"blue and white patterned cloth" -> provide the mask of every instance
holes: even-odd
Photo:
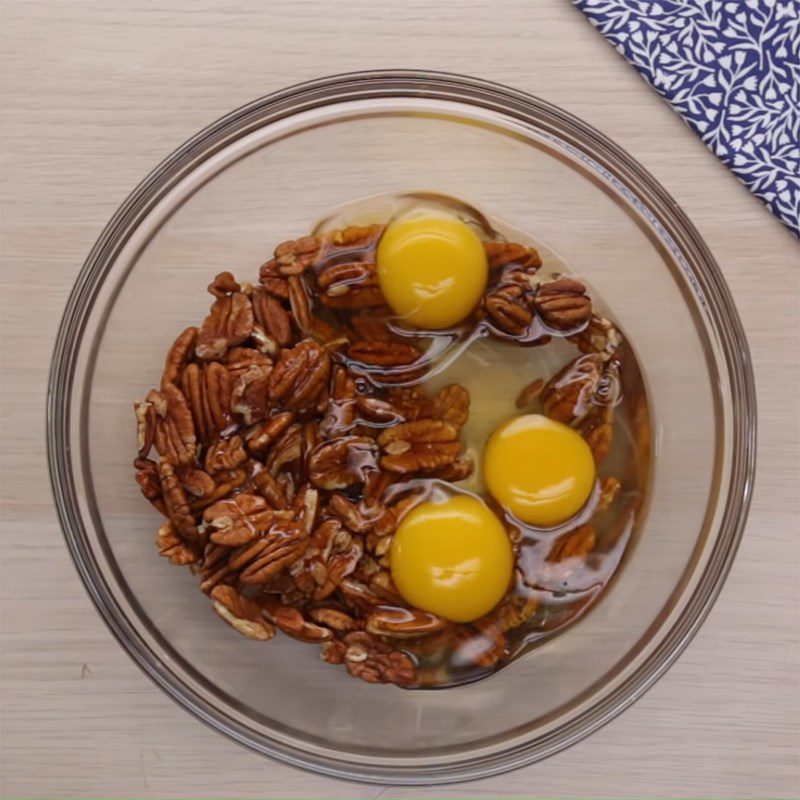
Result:
[[[572,0],[607,39],[627,58],[700,136],[710,149],[796,234],[800,236],[800,0],[585,0]]]

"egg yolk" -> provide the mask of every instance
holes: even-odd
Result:
[[[402,320],[418,328],[439,329],[451,327],[465,318],[477,304],[484,292],[488,274],[487,258],[481,241],[469,226],[455,218],[426,217],[399,220],[389,225],[380,240],[377,251],[377,272],[380,287],[388,305]]]
[[[440,503],[424,502],[412,510],[402,521],[393,539],[390,551],[390,565],[393,582],[403,598],[412,605],[455,622],[470,622],[486,614],[498,603],[507,590],[511,579],[514,558],[510,541],[503,525],[484,503],[471,496],[457,496]]]
[[[489,439],[484,454],[484,476],[489,491],[498,502],[523,522],[536,526],[551,527],[569,519],[581,509],[591,494],[595,481],[595,465],[591,450],[581,436],[570,427],[541,415],[533,414],[513,418],[495,430]]]

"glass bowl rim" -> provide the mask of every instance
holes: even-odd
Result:
[[[660,184],[630,155],[586,122],[537,97],[489,81],[450,73],[406,69],[344,73],[301,83],[254,100],[211,123],[168,156],[133,190],[108,222],[80,270],[64,310],[52,356],[47,397],[47,453],[50,478],[57,514],[72,560],[98,613],[128,655],[168,696],[214,730],[262,754],[290,764],[336,778],[394,785],[439,784],[486,777],[535,762],[576,743],[614,718],[648,690],[682,653],[708,614],[725,581],[743,533],[755,478],[756,426],[755,384],[747,341],[727,285],[709,249],[683,211]],[[290,745],[274,746],[257,740],[240,724],[222,718],[211,703],[201,699],[158,664],[155,655],[137,642],[135,627],[111,595],[96,569],[77,501],[69,455],[70,417],[75,368],[85,326],[100,287],[126,239],[166,192],[210,156],[249,131],[303,111],[352,100],[410,96],[455,101],[492,110],[575,141],[580,151],[587,152],[646,202],[645,215],[675,244],[675,252],[686,254],[692,277],[698,281],[708,302],[707,313],[720,344],[730,382],[731,412],[731,472],[727,488],[721,485],[717,495],[727,495],[713,550],[685,608],[652,655],[611,693],[541,740],[533,739],[519,747],[417,773],[398,766],[366,767],[343,759],[319,758]]]

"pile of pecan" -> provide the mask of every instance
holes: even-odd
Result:
[[[421,384],[427,369],[424,336],[393,328],[377,281],[374,253],[382,228],[370,225],[282,243],[260,271],[258,285],[237,282],[229,272],[220,273],[208,288],[215,299],[202,325],[184,330],[169,349],[160,387],[135,404],[138,434],[136,478],[143,494],[165,518],[157,534],[158,551],[176,565],[191,565],[218,615],[249,639],[270,640],[278,629],[298,640],[323,644],[322,657],[367,681],[415,685],[416,665],[404,643],[455,641],[491,636],[491,646],[476,659],[501,659],[505,632],[531,618],[537,603],[511,592],[489,616],[471,626],[455,625],[407,605],[393,588],[387,558],[392,535],[404,513],[419,500],[426,480],[458,481],[468,477],[474,465],[462,455],[459,431],[469,417],[469,393],[459,385],[446,386],[432,397]],[[594,314],[583,285],[571,278],[536,279],[541,262],[535,249],[507,242],[485,243],[492,277],[484,299],[468,324],[483,326],[491,336],[539,345],[555,335],[571,337],[584,354],[544,386],[529,387],[521,406],[540,393],[544,412],[579,428],[600,460],[609,447],[619,340],[613,326]],[[580,545],[557,544],[560,553],[586,549],[589,538],[584,530]]]

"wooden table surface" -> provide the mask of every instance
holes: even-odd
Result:
[[[796,796],[798,789],[798,243],[732,176],[566,0],[513,0],[493,4],[480,0],[407,0],[389,5],[368,0],[193,0],[6,0],[3,4],[3,334],[2,796],[75,797],[280,797],[709,796],[732,797]],[[738,304],[753,353],[759,400],[759,463],[755,497],[742,547],[721,597],[697,638],[664,679],[631,709],[587,740],[546,762],[494,779],[451,787],[406,790],[335,782],[267,761],[211,732],[163,696],[126,657],[96,615],[70,562],[54,514],[46,473],[43,438],[46,372],[60,313],[79,266],[110,215],[136,182],[184,139],[229,109],[287,84],[335,72],[379,67],[421,67],[476,74],[541,96],[583,118],[617,141],[655,175],[690,216],[718,259]]]

